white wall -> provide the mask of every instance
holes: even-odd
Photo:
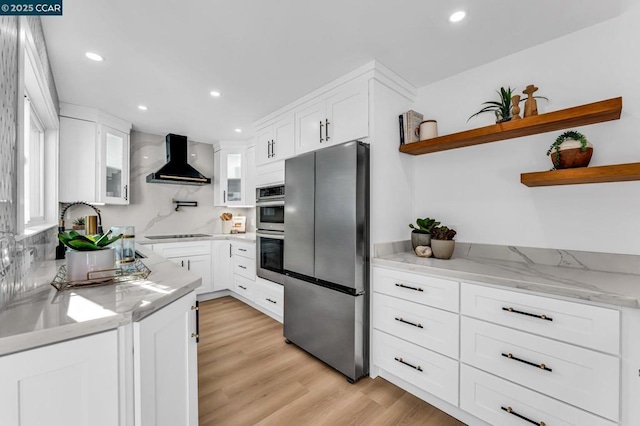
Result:
[[[548,133],[415,157],[415,216],[435,217],[458,229],[458,241],[620,253],[640,254],[640,182],[631,182],[528,188],[520,183],[520,173],[549,170],[552,165],[545,153],[550,144],[562,131]],[[495,89],[509,85],[521,90],[529,83],[540,87],[538,95],[547,96],[551,101],[538,100],[539,111],[542,113],[620,96],[624,97],[621,120],[577,128],[595,145],[591,166],[640,161],[640,56],[637,52],[640,35],[640,8],[636,0],[622,16],[421,88],[414,109],[437,121],[441,135],[492,124],[492,114],[485,114],[466,122],[467,118],[482,107],[481,103],[496,98]],[[497,40],[494,48],[501,48]]]

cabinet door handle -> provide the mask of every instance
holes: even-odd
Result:
[[[266,300],[274,304],[277,304],[277,302],[269,298],[266,298]]]
[[[395,283],[395,286],[407,289],[410,289],[416,291],[423,292],[423,289],[416,287],[408,286],[401,283]]]
[[[330,138],[329,133],[329,127],[330,121],[329,123],[328,119],[325,119],[325,125],[326,123],[325,129],[326,141],[329,141]]]
[[[125,185],[124,188],[124,200],[127,201],[128,199],[128,185]]]
[[[247,250],[242,248],[237,249],[240,251],[247,252]]]
[[[231,259],[232,255],[232,246],[230,243],[229,248],[229,256]]]
[[[181,263],[181,267],[184,267],[184,260],[182,260]]]
[[[241,289],[246,290],[247,290],[247,288],[241,285],[238,285]]]
[[[324,140],[322,134],[322,130],[324,126],[324,125],[321,120],[319,123],[319,129],[320,138],[319,140],[321,144]]]
[[[268,141],[267,144],[267,158],[270,158],[270,149],[271,141]]]
[[[534,367],[539,368],[546,371],[552,372],[552,369],[547,367],[544,363],[537,364],[529,361],[524,360],[520,358],[514,357],[512,353],[501,353],[502,356]]]
[[[394,357],[395,361],[396,361],[412,368],[418,371],[422,372],[424,370],[419,366],[415,366],[403,360],[403,358]]]
[[[226,203],[226,190],[223,190],[223,203]]]
[[[199,301],[196,300],[195,306],[191,306],[191,310],[195,310],[196,320],[196,328],[195,333],[192,333],[191,337],[195,337],[196,341],[196,343],[199,343]]]
[[[246,271],[247,267],[242,265],[238,265],[239,268],[244,269],[245,269]]]
[[[188,267],[187,265],[189,271],[190,269],[190,261],[189,259],[187,263]]]
[[[522,311],[516,310],[512,307],[502,307],[502,310],[505,311],[522,315],[538,318],[540,319],[549,321],[553,321],[553,319],[543,314],[537,315],[539,314],[534,314]]]
[[[501,409],[507,412],[508,413],[513,415],[532,424],[539,426],[546,426],[546,423],[543,421],[537,422],[526,417],[514,411],[513,411],[512,407],[505,407],[501,406]]]
[[[275,140],[272,140],[271,147],[271,156],[272,158],[275,157]]]
[[[402,318],[395,317],[395,320],[406,324],[411,325],[418,328],[424,328],[421,324],[417,323],[412,323],[414,322],[407,321]]]

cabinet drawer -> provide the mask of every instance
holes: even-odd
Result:
[[[460,408],[495,426],[522,426],[528,423],[521,416],[531,421],[532,424],[541,424],[559,426],[614,426],[614,423],[574,407],[481,371],[463,364],[460,373]]]
[[[233,268],[234,274],[240,275],[246,278],[251,280],[255,280],[256,276],[256,260],[239,256],[233,256]]]
[[[407,300],[454,312],[458,312],[459,286],[458,282],[427,276],[375,267],[373,274],[373,287],[374,291]]]
[[[255,283],[254,290],[254,302],[266,309],[281,317],[283,316],[284,294],[284,286],[262,279],[258,279]]]
[[[461,283],[461,312],[466,315],[566,342],[614,354],[619,354],[620,342],[620,322],[619,311],[615,310],[515,292],[470,284]]]
[[[255,259],[256,255],[256,244],[251,244],[232,242],[232,250],[233,256],[239,256],[248,258]]]
[[[373,311],[372,315],[374,327],[382,331],[424,347],[454,358],[458,358],[459,328],[459,316],[453,313],[425,306],[415,303],[381,294],[376,293],[374,296]]]
[[[163,243],[153,244],[153,251],[166,258],[190,256],[211,254],[211,241],[208,240],[204,241],[187,242],[171,243]]]
[[[234,285],[233,290],[238,294],[252,301],[254,300],[255,286],[255,282],[238,275],[234,275]]]
[[[571,345],[469,318],[462,316],[461,335],[461,361],[566,402],[616,421],[619,414],[619,381],[620,367],[618,358]]]
[[[373,336],[373,355],[375,365],[404,380],[454,405],[458,405],[458,362],[444,356],[374,329]]]

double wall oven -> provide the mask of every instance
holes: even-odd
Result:
[[[284,216],[285,200],[284,185],[259,188],[256,190],[257,194],[256,205],[256,215],[257,229],[256,234],[257,256],[257,275],[261,277],[284,285],[283,263],[284,241],[285,241],[284,228]]]

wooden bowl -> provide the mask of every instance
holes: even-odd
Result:
[[[590,162],[593,152],[593,147],[587,147],[586,151],[582,151],[581,148],[577,148],[567,149],[556,152],[555,151],[551,153],[551,160],[554,166],[557,164],[556,168],[561,169],[587,167]],[[558,164],[555,162],[558,155],[560,156]]]

